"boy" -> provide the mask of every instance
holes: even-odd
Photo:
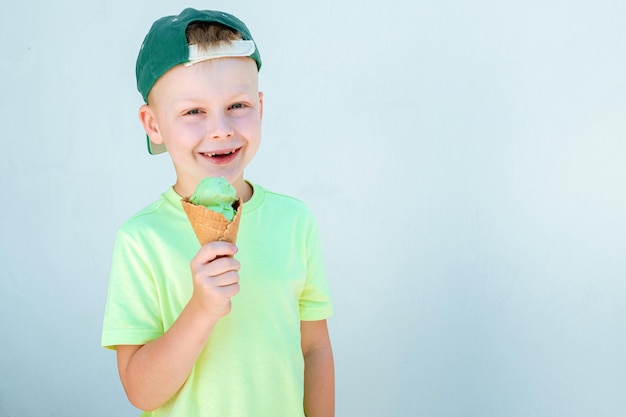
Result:
[[[333,313],[324,274],[316,225],[307,207],[295,199],[276,194],[244,180],[244,171],[260,144],[263,95],[258,90],[259,52],[245,24],[230,14],[187,9],[177,16],[169,16],[156,21],[147,35],[139,53],[136,71],[138,88],[146,104],[140,107],[139,116],[148,137],[149,153],[168,152],[173,162],[177,181],[158,200],[128,220],[117,232],[101,345],[117,350],[118,373],[131,404],[145,411],[144,416],[210,417],[215,416],[267,417],[334,416],[334,382],[333,357],[325,320]],[[226,242],[212,242],[200,247],[182,208],[180,198],[192,194],[199,181],[206,176],[224,176],[234,186],[244,203],[236,246]]]

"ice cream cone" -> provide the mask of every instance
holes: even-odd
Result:
[[[201,245],[214,241],[226,241],[235,244],[236,242],[242,208],[243,204],[240,204],[241,199],[236,202],[236,213],[231,223],[221,214],[207,208],[201,205],[196,205],[190,202],[188,198],[183,198],[182,204],[185,211],[200,244]]]

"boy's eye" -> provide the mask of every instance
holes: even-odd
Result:
[[[245,107],[246,106],[242,103],[236,103],[232,105],[231,104],[231,109],[240,109]]]
[[[186,113],[189,115],[195,115],[200,114],[200,110],[198,109],[194,109],[189,111]]]

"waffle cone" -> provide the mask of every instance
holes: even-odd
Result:
[[[236,242],[242,208],[243,205],[239,203],[241,199],[234,204],[238,205],[236,208],[236,213],[231,223],[221,214],[214,211],[210,210],[203,206],[191,203],[188,198],[183,198],[182,203],[183,207],[201,246],[211,241],[226,241],[235,244]]]

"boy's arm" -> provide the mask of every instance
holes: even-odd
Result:
[[[233,257],[237,250],[235,246],[225,242],[213,242],[203,246],[191,262],[194,290],[191,298],[172,327],[166,331],[164,335],[144,345],[117,345],[118,369],[123,386],[130,401],[136,407],[146,411],[155,410],[172,397],[184,384],[218,320],[230,312],[231,304],[230,299],[239,292],[239,263]]]
[[[301,321],[301,343],[305,364],[304,387],[304,409],[306,417],[334,417],[335,413],[334,361],[326,320],[318,321]]]

